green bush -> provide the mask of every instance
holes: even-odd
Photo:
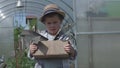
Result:
[[[22,53],[24,54],[20,57],[18,54],[18,56],[13,58],[9,58],[6,62],[7,66],[7,68],[34,68],[35,61],[34,61],[30,59],[26,56],[26,53]]]

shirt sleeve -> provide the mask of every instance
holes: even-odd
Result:
[[[69,40],[69,41],[75,52],[75,55],[73,56],[70,55],[70,59],[73,60],[76,58],[77,54],[76,46],[75,45],[72,41],[73,40]]]
[[[27,57],[33,60],[36,58],[34,57],[30,54],[30,48],[28,48],[27,51]],[[32,40],[31,40],[29,45],[29,47],[32,42]]]
[[[36,58],[34,57],[30,54],[30,50],[28,50],[28,52],[27,57],[33,60]]]

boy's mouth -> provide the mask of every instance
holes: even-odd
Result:
[[[55,31],[57,29],[51,29],[49,30]]]

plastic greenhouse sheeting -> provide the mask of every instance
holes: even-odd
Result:
[[[0,24],[0,56],[4,56],[5,58],[5,59],[11,56],[14,56],[14,39],[13,32],[14,34],[13,29],[13,27],[12,18],[7,18],[6,20],[1,23]]]

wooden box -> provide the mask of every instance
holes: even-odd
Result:
[[[69,43],[66,41],[54,40],[56,41],[39,41],[38,44],[38,49],[33,55],[34,57],[39,58],[68,58],[69,57],[68,53],[64,50],[64,46]]]

